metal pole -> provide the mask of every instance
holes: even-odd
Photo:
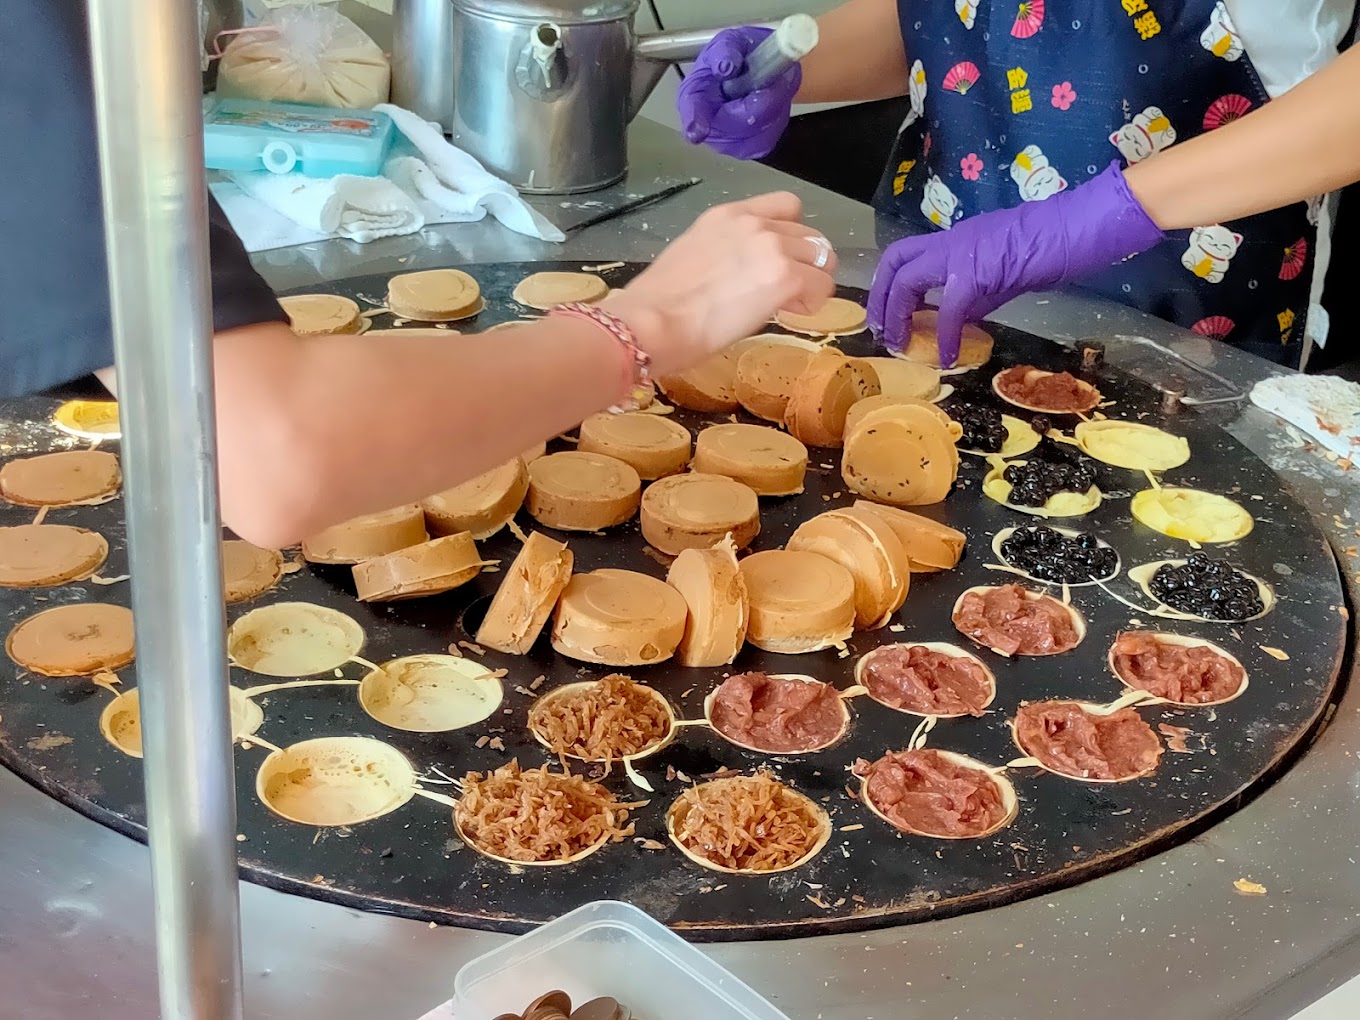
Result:
[[[115,350],[123,434],[126,508],[137,648],[162,1017],[168,1020],[237,1020],[242,1014],[239,911],[235,851],[235,810],[216,473],[206,186],[203,167],[198,7],[192,0],[88,0]]]

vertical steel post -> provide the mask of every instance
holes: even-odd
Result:
[[[88,0],[112,314],[126,478],[125,499],[135,619],[162,1017],[168,1020],[235,1020],[242,1015],[239,910],[235,853],[235,810],[216,473],[206,187],[203,166],[198,5],[192,0]]]

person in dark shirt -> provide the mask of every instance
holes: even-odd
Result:
[[[465,336],[456,344],[429,338],[297,337],[216,204],[211,205],[210,228],[220,489],[224,521],[240,536],[263,546],[281,547],[338,521],[414,500],[463,482],[628,395],[637,374],[635,349],[644,353],[654,377],[682,371],[761,327],[778,310],[812,311],[833,293],[836,259],[824,237],[801,223],[801,203],[784,192],[721,206],[708,211],[631,284],[600,302],[617,329],[584,317],[556,315],[487,337]],[[7,0],[0,36],[0,244],[0,397],[41,391],[107,368],[113,362],[85,4],[76,0]]]

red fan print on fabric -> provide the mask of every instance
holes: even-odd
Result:
[[[1191,328],[1192,332],[1216,340],[1225,340],[1235,327],[1235,322],[1229,318],[1219,315],[1204,318],[1195,323]]]
[[[1018,38],[1026,39],[1035,35],[1041,28],[1044,20],[1045,0],[1025,0],[1019,4],[1017,16],[1011,28],[1011,36]]]
[[[1306,238],[1301,238],[1293,244],[1285,248],[1282,264],[1279,274],[1279,279],[1287,281],[1294,280],[1301,274],[1306,263],[1308,252],[1308,244]]]
[[[963,95],[978,81],[980,74],[978,67],[973,62],[961,62],[950,69],[946,74],[943,81],[943,89]]]
[[[1213,130],[1238,119],[1252,110],[1252,103],[1245,97],[1238,94],[1226,94],[1213,102],[1206,111],[1203,121],[1203,127],[1205,131]]]

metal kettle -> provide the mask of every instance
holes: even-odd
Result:
[[[693,58],[718,29],[638,35],[633,24],[640,0],[449,0],[453,7],[452,44],[453,97],[450,127],[453,141],[480,160],[491,171],[527,193],[568,194],[595,190],[619,181],[627,172],[627,127],[671,64]]]

